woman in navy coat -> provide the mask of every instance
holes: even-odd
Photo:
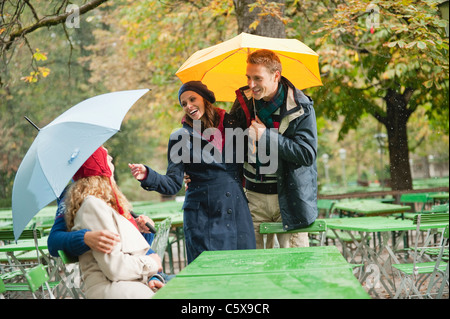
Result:
[[[237,161],[236,150],[237,140],[233,137],[226,139],[225,132],[227,128],[233,129],[235,120],[223,110],[213,106],[215,99],[214,93],[207,89],[205,85],[198,81],[191,81],[182,85],[179,91],[179,101],[185,113],[182,123],[182,128],[171,134],[168,147],[168,167],[165,175],[159,174],[147,166],[140,164],[130,164],[131,171],[134,177],[140,181],[143,188],[149,191],[156,191],[162,194],[174,195],[181,189],[185,172],[191,179],[187,190],[183,207],[184,213],[184,226],[188,263],[192,262],[200,253],[206,250],[222,250],[255,249],[255,238],[253,226],[247,200],[242,188],[242,161]]]

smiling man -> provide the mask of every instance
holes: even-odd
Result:
[[[264,174],[261,165],[260,161],[246,160],[244,164],[245,188],[254,225],[256,238],[257,248],[263,248],[263,237],[259,232],[260,224],[264,222],[282,222],[284,230],[291,230],[306,227],[315,221],[318,215],[317,204],[317,169],[316,165],[317,149],[317,132],[315,112],[313,106],[313,101],[301,91],[294,87],[290,81],[282,76],[282,66],[278,57],[275,53],[269,50],[257,50],[248,56],[246,73],[248,85],[236,90],[237,97],[230,114],[237,119],[242,129],[250,128],[249,136],[256,136],[256,158],[258,158],[258,149],[265,143],[266,149],[270,149],[268,144],[276,142],[278,146],[278,167],[275,174]],[[301,233],[293,246],[301,247],[309,246],[307,233]],[[290,247],[290,234],[277,236],[281,247]],[[273,244],[273,236],[268,236],[267,247],[271,248]]]

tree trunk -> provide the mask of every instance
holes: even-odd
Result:
[[[389,146],[390,169],[392,190],[408,190],[412,189],[412,181],[411,170],[409,160],[409,155],[407,129],[407,123],[412,111],[407,108],[409,97],[411,92],[407,92],[401,94],[392,89],[388,89],[386,96],[384,98],[386,102],[387,115],[381,122],[386,126],[388,138]]]
[[[235,8],[236,15],[238,23],[238,33],[244,32],[252,34],[270,37],[281,38],[285,38],[286,36],[284,23],[276,17],[269,15],[260,18],[260,22],[256,28],[257,29],[250,29],[250,25],[259,18],[257,14],[261,13],[261,9],[257,8],[251,12],[249,10],[249,5],[255,3],[255,0],[233,0]],[[282,16],[284,13],[284,8],[285,0],[273,0],[270,2],[275,2],[281,4],[280,8]]]

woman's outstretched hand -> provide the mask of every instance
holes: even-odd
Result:
[[[131,174],[138,180],[142,180],[146,178],[147,176],[147,171],[146,167],[142,164],[130,164],[129,162],[128,166],[129,166],[131,170]]]

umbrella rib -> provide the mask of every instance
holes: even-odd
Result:
[[[321,81],[321,79],[317,77],[314,73],[299,60],[282,54],[278,52],[277,53],[278,55],[283,56],[283,57],[288,59],[293,60],[305,66],[305,67],[309,72],[310,73],[311,73],[314,78],[316,78],[320,83]]]
[[[232,53],[228,55],[218,62],[213,66],[206,71],[204,73],[200,81],[202,81],[206,74],[212,70],[217,66],[230,57],[242,50],[242,51],[246,52],[242,49],[244,48],[238,48],[237,50],[232,52]]]
[[[203,80],[207,73],[214,69],[216,67],[224,61],[233,55],[239,52],[239,51],[243,51],[245,52],[244,48],[238,48],[238,49],[225,57],[219,61],[214,65],[206,71],[204,73],[200,81],[204,81]],[[277,54],[291,60],[293,60],[304,65],[300,60],[296,59],[280,53],[280,51],[278,51]],[[305,67],[313,77],[317,79],[320,83],[321,81],[306,65]],[[252,49],[248,47],[246,49],[248,55]]]

